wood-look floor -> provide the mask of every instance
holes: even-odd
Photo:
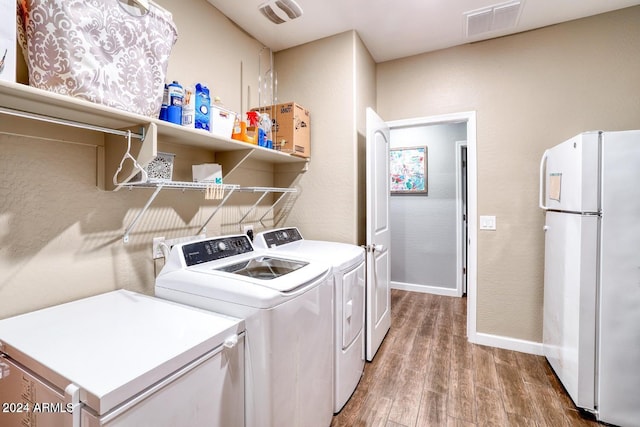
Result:
[[[544,357],[472,344],[466,340],[466,299],[392,290],[392,326],[373,361],[366,364],[364,374],[354,394],[340,413],[333,417],[331,426],[384,426],[388,427],[439,426],[516,426],[562,427],[599,426],[590,415],[577,410]]]

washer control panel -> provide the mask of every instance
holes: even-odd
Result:
[[[303,239],[297,228],[287,228],[275,230],[262,235],[268,248],[271,248],[297,241]]]
[[[252,252],[253,248],[247,235],[239,235],[237,236],[232,236],[212,239],[186,244],[182,246],[182,252],[186,265],[189,266],[217,260],[236,255]]]

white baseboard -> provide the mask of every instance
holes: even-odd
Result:
[[[538,355],[544,355],[543,350],[543,344],[541,343],[529,341],[508,337],[482,333],[476,333],[468,336],[469,342],[477,344],[489,346],[526,353]]]
[[[457,297],[459,296],[456,289],[425,285],[421,285],[398,282],[391,281],[391,288],[396,289],[415,292],[427,293],[439,295]]]

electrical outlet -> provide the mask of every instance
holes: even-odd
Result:
[[[242,225],[243,233],[248,236],[248,237],[252,242],[254,238],[254,229],[253,225]]]
[[[152,255],[153,260],[157,259],[164,258],[164,254],[162,250],[162,248],[160,244],[165,242],[165,237],[153,237]]]
[[[153,259],[158,259],[166,257],[162,249],[165,245],[167,249],[171,249],[174,245],[181,243],[189,242],[206,238],[206,234],[199,234],[201,235],[187,236],[170,239],[165,239],[165,237],[155,237],[153,240]]]
[[[480,230],[492,230],[492,231],[496,230],[496,216],[480,216]]]

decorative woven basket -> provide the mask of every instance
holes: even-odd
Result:
[[[137,7],[127,6],[128,1],[112,0],[87,1],[83,0],[18,0],[18,28],[19,38],[29,71],[29,82],[31,86],[152,117],[157,117],[161,107],[163,91],[170,52],[177,39],[177,32],[171,13],[151,2],[149,10],[141,14],[136,14]]]

